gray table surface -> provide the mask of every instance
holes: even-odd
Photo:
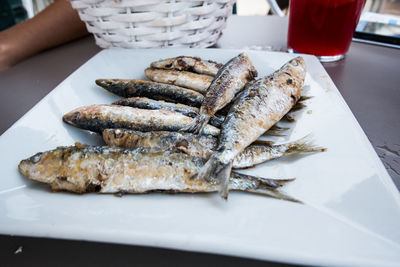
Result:
[[[400,71],[400,50],[396,49],[353,42],[345,59],[338,62],[323,64],[330,76],[341,93],[371,142],[397,187],[400,188]],[[107,266],[111,265],[124,266],[130,265],[147,266],[205,266],[286,266],[283,264],[224,256],[144,247],[40,238],[18,237],[0,235],[0,257],[2,266],[68,266],[72,265],[83,266]],[[87,37],[44,52],[32,57],[8,70],[0,73],[0,135],[15,122],[78,67],[100,51],[92,37]],[[229,19],[223,36],[215,46],[219,48],[262,49],[284,50],[286,46],[287,19],[277,17],[240,17],[234,16]],[[19,247],[23,247],[21,253],[14,253]]]

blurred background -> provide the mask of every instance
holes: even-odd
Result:
[[[20,22],[32,17],[43,9],[53,1],[51,0],[0,0],[0,31],[10,27]],[[275,5],[279,6],[283,11],[283,15],[287,14],[288,8],[289,0],[237,0],[236,4],[234,8],[234,13],[240,16],[260,16],[277,14],[276,8],[274,8]],[[395,24],[400,25],[400,0],[367,0],[364,11],[375,13],[391,15],[389,20]]]
[[[237,15],[246,16],[261,15],[270,15],[275,13],[271,7],[273,1],[261,0],[237,0]],[[400,0],[367,0],[366,5],[364,10],[378,13],[382,13],[396,15],[400,15]],[[288,6],[289,0],[276,0],[276,2],[284,11],[286,14],[288,11]]]

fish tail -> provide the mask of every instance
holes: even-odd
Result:
[[[313,136],[312,134],[308,134],[302,138],[289,144],[288,150],[285,153],[286,155],[300,153],[304,153],[309,152],[307,153],[320,152],[324,152],[328,149],[321,147],[317,146],[313,144]]]
[[[220,188],[219,192],[220,196],[226,200],[228,199],[229,189],[229,180],[231,175],[232,167],[232,162],[229,163],[224,165],[223,165],[220,171],[219,172],[217,177],[220,182]]]
[[[202,133],[210,118],[211,117],[205,114],[199,114],[187,125],[180,130],[180,131],[185,132],[191,132],[199,135]]]
[[[303,202],[286,194],[275,189],[263,188],[260,188],[256,189],[250,189],[246,190],[246,191],[263,195],[273,198],[283,200],[285,200],[301,204],[303,204]]]
[[[231,176],[231,180],[238,180],[232,184],[236,186],[231,187],[233,190],[237,190],[255,193],[277,199],[285,200],[297,203],[301,203],[303,202],[290,196],[278,190],[278,188],[286,184],[295,180],[295,178],[279,179],[264,178],[245,174],[236,172],[233,172]],[[242,183],[247,180],[253,185],[249,187],[249,183]],[[246,184],[246,186],[239,186],[242,184]]]
[[[275,189],[283,186],[287,183],[291,182],[295,180],[295,178],[278,179],[274,178],[267,178],[250,175],[241,173],[236,171],[232,171],[232,173],[231,177],[234,179],[248,179],[257,180],[257,181],[262,183],[263,185],[272,189]]]

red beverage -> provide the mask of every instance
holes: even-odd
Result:
[[[348,51],[352,38],[353,34],[359,19],[366,0],[290,0],[289,28],[288,33],[288,44],[290,48],[297,52],[315,55],[320,57],[344,55]]]

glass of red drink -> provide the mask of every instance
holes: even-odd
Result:
[[[323,62],[330,62],[342,59],[349,48],[353,34],[359,19],[366,0],[290,0],[290,7],[288,37],[288,45],[291,51],[302,53],[315,55]]]

